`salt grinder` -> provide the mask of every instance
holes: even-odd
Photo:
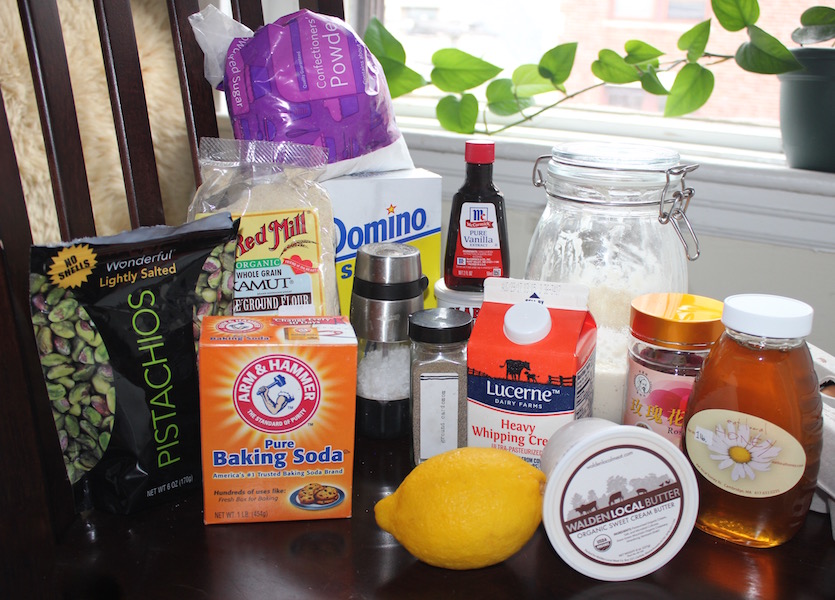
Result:
[[[350,307],[350,320],[358,338],[357,393],[357,430],[359,434],[380,439],[396,438],[408,434],[411,427],[411,412],[409,402],[410,365],[410,342],[408,330],[409,315],[423,309],[423,295],[429,280],[422,272],[419,249],[403,243],[370,243],[358,248]]]

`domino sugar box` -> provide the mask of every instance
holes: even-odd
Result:
[[[441,223],[442,219],[441,176],[426,170],[416,168],[383,172],[341,176],[322,182],[332,201],[336,231],[336,257],[337,285],[342,315],[349,315],[355,261],[357,249],[364,244],[376,242],[403,242],[416,247],[420,251],[422,271],[430,279],[424,300],[424,308],[437,306],[434,294],[434,283],[441,277]]]

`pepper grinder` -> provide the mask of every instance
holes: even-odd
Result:
[[[423,309],[423,294],[428,285],[428,279],[422,272],[419,249],[407,244],[384,242],[363,245],[358,249],[350,307],[350,320],[358,339],[357,384],[357,430],[359,434],[378,439],[391,439],[407,435],[411,429],[411,410],[409,396],[410,372],[410,341],[408,333],[409,315]]]

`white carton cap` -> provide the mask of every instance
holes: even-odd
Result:
[[[505,336],[512,342],[521,345],[527,345],[535,343],[545,338],[550,331],[552,326],[550,312],[546,306],[538,302],[524,301],[513,305],[505,314],[503,328]]]
[[[812,332],[813,308],[802,301],[779,296],[763,294],[741,294],[728,297],[724,302],[722,321],[726,327],[745,334],[763,337],[785,339],[806,337]]]

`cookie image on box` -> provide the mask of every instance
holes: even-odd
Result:
[[[328,485],[324,485],[317,483],[308,483],[290,496],[291,503],[298,508],[309,510],[316,510],[329,509],[342,503],[346,496],[344,491],[335,486]]]
[[[324,486],[313,494],[317,504],[324,505],[334,504],[339,498],[339,490],[332,486]]]

